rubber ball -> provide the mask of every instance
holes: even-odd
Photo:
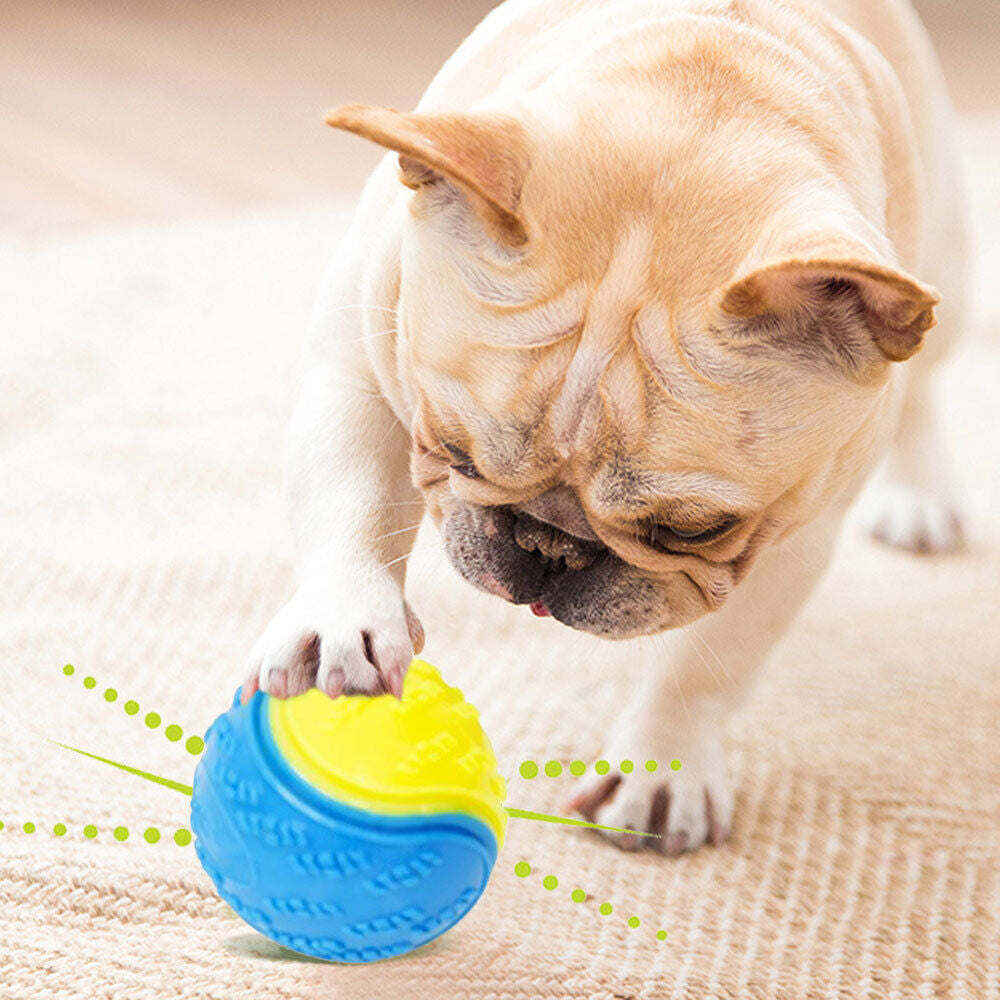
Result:
[[[360,964],[403,954],[441,935],[469,912],[485,888],[506,830],[505,783],[475,708],[428,663],[414,659],[405,678],[401,700],[391,695],[329,697],[315,689],[283,701],[257,691],[245,706],[238,700],[210,726],[194,779],[191,822],[198,858],[224,901],[253,928],[287,948],[327,960]]]

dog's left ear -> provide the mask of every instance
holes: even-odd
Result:
[[[505,243],[519,247],[528,240],[524,224],[518,213],[521,189],[527,169],[528,155],[523,126],[512,117],[494,113],[405,113],[390,109],[359,104],[340,106],[328,113],[325,120],[331,126],[357,134],[398,153],[402,182],[413,190],[445,180],[460,188],[493,236]]]
[[[791,327],[806,328],[808,315],[832,314],[831,304],[848,301],[860,310],[866,330],[883,358],[893,361],[905,361],[920,348],[924,335],[935,323],[933,308],[941,300],[938,291],[877,260],[854,244],[841,240],[830,240],[827,246],[816,246],[811,253],[784,257],[759,266],[739,277],[723,289],[719,301],[722,309],[733,317],[749,320],[765,318],[800,320]]]

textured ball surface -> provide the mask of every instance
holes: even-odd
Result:
[[[285,947],[321,958],[347,962],[367,962],[404,953],[440,935],[469,912],[485,887],[505,832],[504,783],[476,711],[429,663],[413,660],[399,701],[390,695],[329,697],[316,690],[282,701],[257,691],[245,707],[238,700],[211,725],[194,780],[192,823],[198,857],[222,898],[250,925]]]

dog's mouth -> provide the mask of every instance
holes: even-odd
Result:
[[[546,521],[517,510],[513,533],[517,547],[538,561],[543,569],[539,589],[527,603],[532,613],[538,617],[555,617],[547,602],[558,588],[568,582],[569,578],[587,569],[606,549],[599,541],[585,538],[570,533]]]
[[[442,528],[446,552],[455,569],[472,585],[511,604],[526,606],[535,617],[549,618],[571,628],[614,638],[648,634],[688,621],[705,610],[698,594],[676,573],[657,578],[627,562],[599,539],[571,533],[515,507],[455,504],[445,517]]]

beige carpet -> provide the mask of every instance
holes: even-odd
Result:
[[[593,835],[515,820],[487,893],[465,922],[413,956],[367,968],[309,962],[267,943],[218,902],[190,847],[173,844],[173,832],[187,825],[186,798],[46,743],[48,737],[187,781],[195,762],[183,744],[227,704],[251,642],[290,590],[290,545],[279,485],[281,439],[293,396],[305,314],[327,253],[344,224],[344,209],[327,209],[102,233],[41,247],[0,246],[0,679],[0,999],[9,1000],[128,998],[579,998],[988,998],[1000,996],[1000,535],[998,531],[1000,314],[983,283],[977,327],[942,384],[969,514],[971,549],[960,557],[925,561],[877,547],[849,530],[836,564],[739,718],[733,741],[739,807],[731,843],[676,860],[624,855]],[[479,706],[508,776],[524,758],[595,759],[615,701],[639,668],[596,642],[475,593],[445,569],[427,532],[412,570],[410,593],[428,628],[427,656]],[[1000,149],[996,117],[983,117],[965,126],[981,234],[998,230],[1000,203],[992,166]],[[512,779],[509,804],[555,810],[574,778]],[[997,244],[992,236],[979,257],[984,276],[997,274]],[[512,874],[522,858],[535,868],[527,880]],[[163,736],[168,722],[184,728],[176,744]],[[593,897],[577,905],[568,896],[579,885]],[[163,717],[155,731],[142,724],[149,710]],[[160,843],[143,841],[148,826],[162,831]],[[539,881],[550,872],[560,879],[551,893]],[[122,844],[111,833],[121,824],[131,832]]]

